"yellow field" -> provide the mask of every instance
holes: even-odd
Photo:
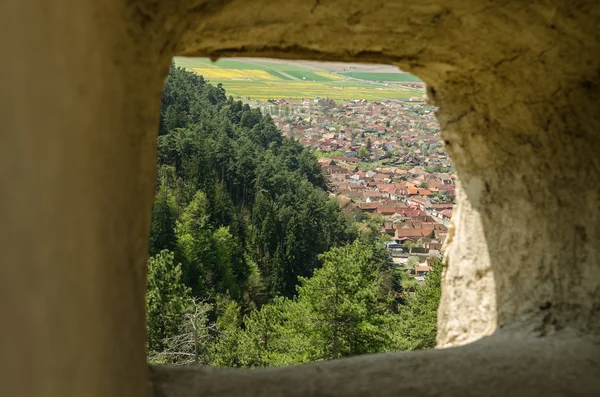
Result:
[[[214,63],[205,59],[185,58],[175,59],[181,65],[204,77],[208,81],[213,84],[222,83],[228,94],[240,99],[252,99],[260,101],[277,98],[284,98],[294,100],[319,97],[340,100],[363,99],[370,100],[393,99],[407,99],[412,96],[423,94],[423,90],[406,87],[399,84],[385,84],[337,75],[324,68],[320,69],[313,65],[309,68],[291,63],[258,62],[251,60],[227,59]]]
[[[242,80],[224,80],[216,81],[212,80],[213,84],[220,82],[227,91],[228,95],[238,96],[243,98],[247,97],[259,100],[265,100],[275,98],[297,99],[306,98],[314,98],[318,96],[338,100],[347,99],[347,100],[363,98],[369,100],[391,99],[396,98],[400,99],[404,98],[406,99],[416,94],[415,92],[394,87],[384,87],[371,85],[363,86],[350,86],[342,82],[316,82],[284,81],[264,81]]]
[[[343,80],[346,79],[342,76],[337,75],[326,72],[313,72],[317,75],[327,78],[331,80]]]
[[[207,79],[211,80],[230,80],[241,79],[262,80],[275,81],[280,79],[263,70],[253,69],[228,69],[212,68],[208,68],[194,68],[193,70]]]

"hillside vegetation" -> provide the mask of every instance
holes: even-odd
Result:
[[[434,346],[436,309],[439,299],[439,266],[412,295],[402,289],[402,273],[392,268],[377,236],[377,227],[358,230],[354,219],[345,217],[326,191],[326,181],[314,156],[297,142],[283,138],[268,116],[226,96],[223,87],[207,84],[202,76],[172,65],[162,98],[158,151],[158,180],[152,216],[149,251],[147,297],[148,352],[151,362],[256,367],[309,362],[367,353],[430,347]]]

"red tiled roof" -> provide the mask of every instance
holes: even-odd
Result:
[[[444,210],[440,212],[443,216],[444,215],[448,217],[451,217],[452,215],[452,210],[450,209],[446,209],[448,210]]]
[[[406,229],[396,229],[396,231],[395,236],[399,238],[406,237],[425,237],[427,236],[431,233],[425,230],[412,228],[408,228]]]
[[[374,191],[366,191],[363,193],[364,197],[385,197],[386,195],[385,193]]]
[[[394,214],[398,212],[400,210],[393,207],[379,207],[377,210],[378,213],[385,214]]]
[[[376,209],[378,208],[378,204],[376,203],[361,203],[360,206],[361,209]]]

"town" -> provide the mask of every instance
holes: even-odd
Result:
[[[300,102],[293,102],[283,99],[271,100],[261,106],[262,110],[270,115],[284,136],[295,139],[313,149],[324,172],[328,176],[330,187],[342,211],[364,221],[377,224],[383,234],[389,236],[387,245],[391,261],[403,267],[419,281],[431,270],[431,263],[441,256],[440,250],[447,233],[455,197],[455,179],[453,165],[439,138],[439,125],[434,114],[434,108],[425,104],[421,97],[413,96],[406,101],[388,100],[370,102],[363,99],[338,103],[326,98],[304,99]]]

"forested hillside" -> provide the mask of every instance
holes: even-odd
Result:
[[[178,364],[187,363],[253,367],[299,363],[388,350],[431,347],[435,337],[435,312],[439,298],[439,269],[406,301],[400,298],[402,274],[391,268],[376,233],[359,233],[352,219],[347,219],[329,197],[325,178],[314,156],[295,141],[283,138],[269,117],[227,96],[221,85],[211,86],[200,76],[173,65],[165,84],[161,107],[158,147],[158,175],[156,197],[152,213],[147,300],[148,326],[148,348],[151,360]],[[412,303],[416,298],[433,302],[418,309],[427,311],[423,317]],[[411,322],[426,322],[421,331],[406,327]]]

